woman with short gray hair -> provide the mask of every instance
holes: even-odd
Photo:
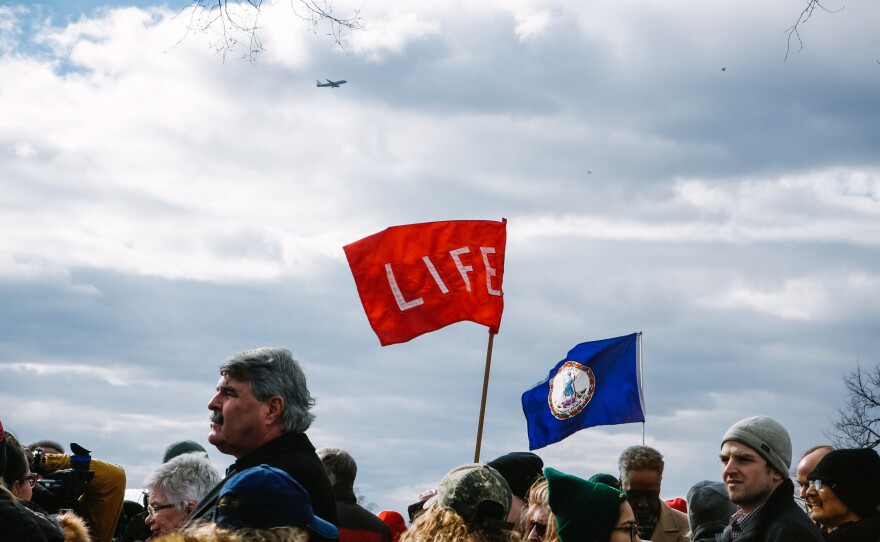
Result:
[[[144,487],[149,497],[148,514],[144,522],[151,528],[151,538],[179,529],[199,501],[220,481],[221,477],[217,470],[212,466],[205,453],[195,452],[180,455],[157,467],[145,478]]]

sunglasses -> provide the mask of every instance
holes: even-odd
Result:
[[[536,522],[532,524],[532,528],[540,538],[544,538],[546,534],[547,528],[547,524],[541,523]]]
[[[807,485],[807,488],[814,487],[818,491],[827,486],[828,487],[833,489],[837,485],[824,482],[819,479],[815,480],[810,480]]]

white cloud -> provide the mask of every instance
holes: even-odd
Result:
[[[720,288],[721,292],[704,296],[698,303],[710,307],[736,310],[745,309],[786,319],[809,321],[833,321],[842,317],[844,311],[853,311],[862,306],[880,290],[880,276],[866,276],[862,274],[845,275],[840,273],[835,273],[828,276],[798,277],[786,279],[781,284],[768,287],[740,284]]]
[[[826,296],[823,286],[820,282],[803,279],[785,280],[781,288],[771,291],[751,289],[744,287],[734,288],[723,293],[714,298],[707,299],[702,302],[708,306],[726,309],[736,309],[743,308],[788,319],[803,320],[810,320],[823,317],[823,309],[827,304]]]
[[[351,45],[352,53],[363,57],[373,62],[382,62],[390,55],[400,55],[407,46],[422,40],[438,35],[442,28],[440,23],[435,20],[424,20],[419,14],[409,11],[387,13],[386,18],[370,20],[366,31],[350,33],[348,41]]]
[[[527,9],[515,12],[516,27],[515,32],[518,38],[522,41],[527,41],[541,38],[553,31],[555,25],[558,23],[559,15],[550,10],[546,9],[532,10]]]
[[[121,367],[100,367],[76,364],[54,364],[42,361],[37,363],[33,362],[0,363],[0,365],[4,370],[22,372],[31,372],[41,377],[71,377],[82,380],[99,379],[113,386],[130,386],[135,380]]]
[[[37,150],[29,143],[23,142],[14,144],[13,151],[16,156],[20,158],[26,159],[34,157],[38,155]]]

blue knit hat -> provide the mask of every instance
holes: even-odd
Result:
[[[231,529],[251,528],[260,529],[289,526],[307,528],[326,538],[338,538],[337,527],[314,514],[309,494],[291,475],[279,469],[264,464],[257,467],[247,469],[232,476],[220,491],[218,504],[213,513],[213,521],[220,526]]]

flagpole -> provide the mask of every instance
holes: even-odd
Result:
[[[474,463],[479,463],[484,418],[487,394],[489,376],[494,337],[495,333],[494,334],[490,328],[489,333],[489,338],[487,352],[481,403],[478,426],[474,458]]]
[[[644,393],[643,375],[642,356],[642,341],[643,343],[642,335],[642,331],[639,331],[637,336],[638,340],[638,361],[639,367],[638,366],[639,375],[640,397],[643,401]],[[645,446],[645,428],[646,424],[644,420],[642,423],[642,446]],[[642,405],[643,409],[644,412],[644,405]]]

